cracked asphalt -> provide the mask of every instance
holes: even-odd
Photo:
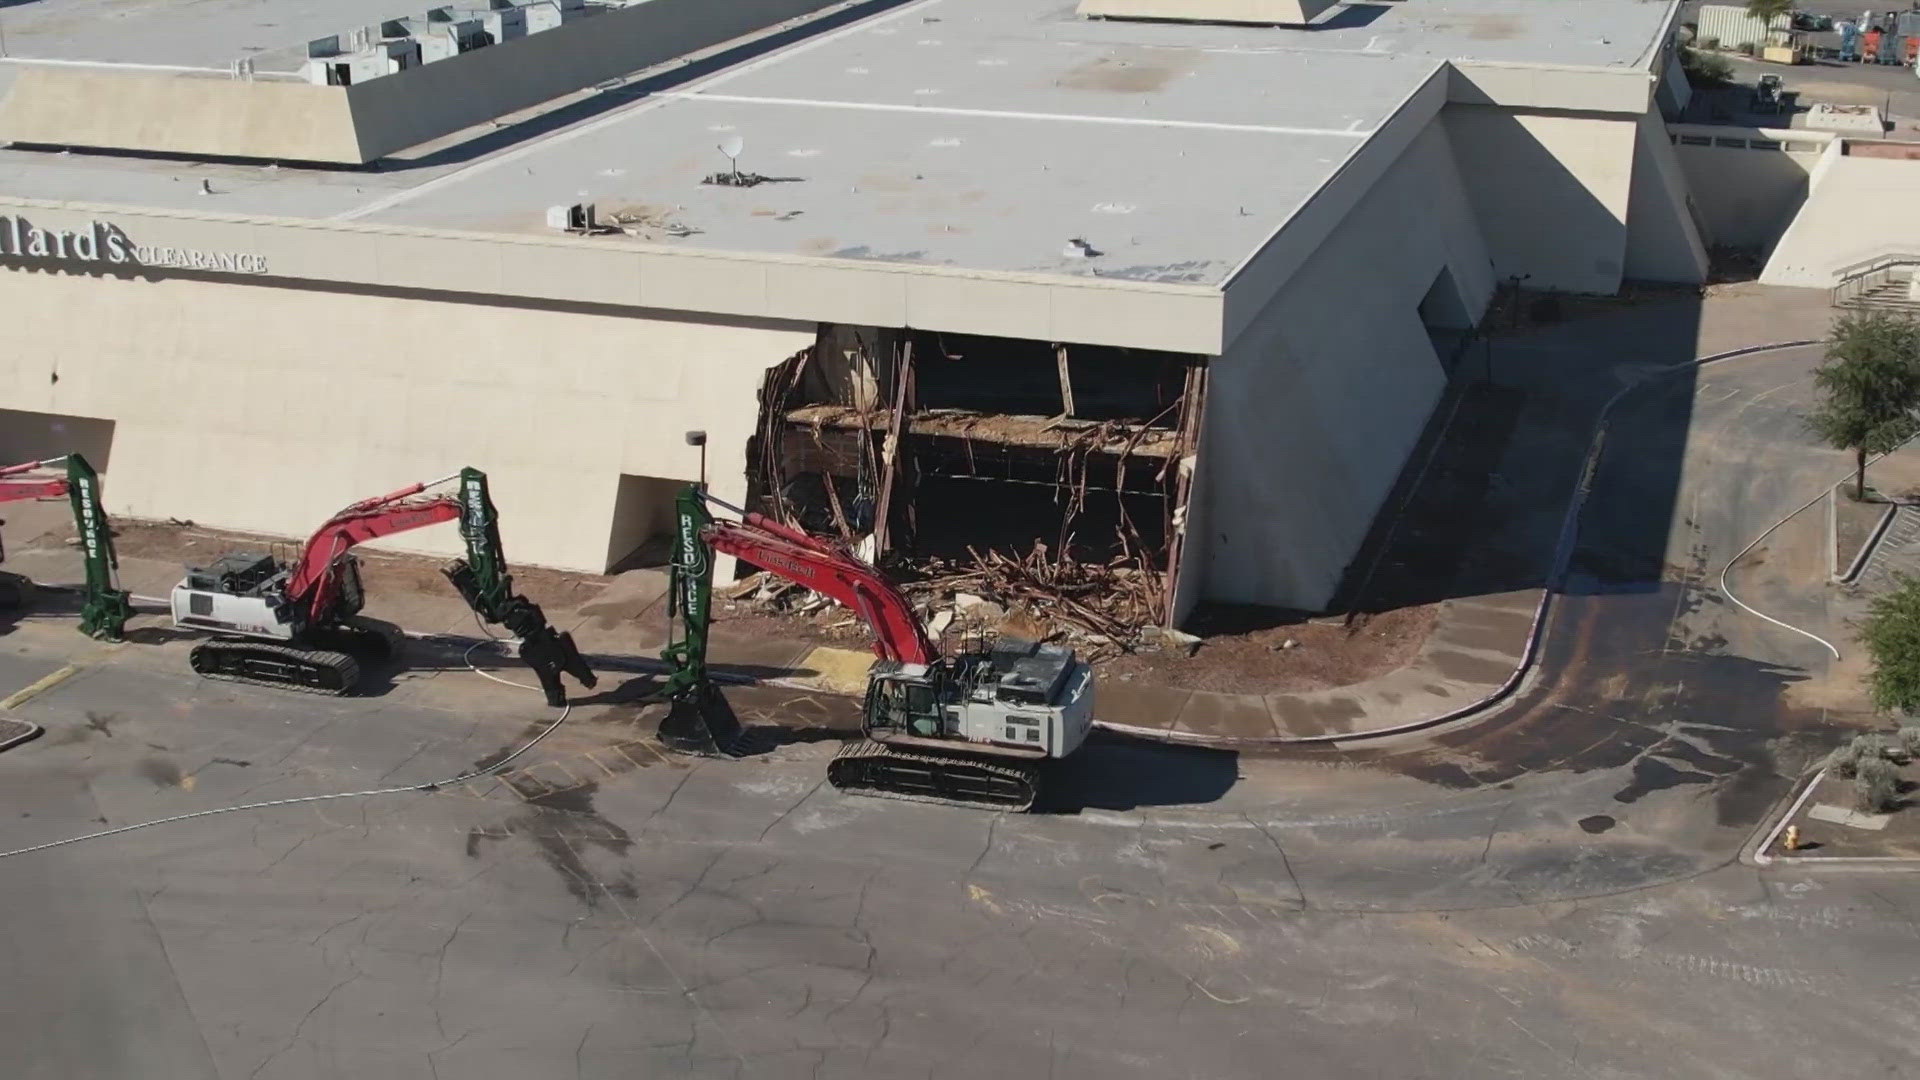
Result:
[[[1791,354],[1712,371],[1623,405],[1537,679],[1501,714],[1395,745],[1265,757],[1101,739],[1059,773],[1045,814],[1006,816],[843,796],[820,782],[837,742],[801,736],[744,761],[694,761],[662,751],[651,737],[658,715],[613,697],[585,705],[504,778],[443,789],[224,814],[0,861],[0,1026],[11,1078],[900,1077],[1894,1077],[1920,1074],[1920,881],[1904,875],[1757,870],[1735,859],[1802,767],[1849,724],[1818,646],[1745,621],[1717,595],[1723,560],[1846,463],[1807,444],[1795,421],[1811,356]],[[534,695],[481,680],[448,658],[422,657],[373,699],[308,698],[192,679],[179,642],[102,649],[51,617],[0,628],[0,687],[22,687],[72,661],[81,671],[19,707],[48,734],[0,757],[0,850],[236,802],[423,782],[496,759],[551,720]],[[1743,598],[1792,618],[1830,619],[1812,578],[1820,536],[1789,527],[1733,576]],[[843,719],[847,703],[758,688],[728,691],[743,720]],[[1646,450],[1665,438],[1684,466],[1652,474]],[[1671,487],[1671,520],[1642,520],[1662,485]]]

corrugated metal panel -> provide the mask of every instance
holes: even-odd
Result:
[[[1717,39],[1721,49],[1736,49],[1743,44],[1761,45],[1766,35],[1761,21],[1747,14],[1743,7],[1724,5],[1704,5],[1699,9],[1695,42]],[[1775,18],[1770,28],[1777,32],[1789,32],[1791,25],[1790,17],[1783,14]]]

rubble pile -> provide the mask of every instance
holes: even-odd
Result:
[[[1164,576],[1141,568],[1123,555],[1103,564],[1053,556],[1043,542],[1023,558],[969,548],[968,560],[930,559],[914,567],[915,576],[901,584],[934,641],[959,636],[1009,635],[1065,643],[1093,662],[1131,652],[1176,651],[1192,653],[1200,639],[1164,627]],[[857,619],[827,598],[770,575],[756,573],[724,591],[726,597],[766,612],[812,618],[822,631],[863,630]]]

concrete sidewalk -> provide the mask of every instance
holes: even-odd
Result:
[[[1100,685],[1096,713],[1101,725],[1123,733],[1197,743],[1330,742],[1386,734],[1466,711],[1494,696],[1519,671],[1544,591],[1535,589],[1440,603],[1433,630],[1410,664],[1349,686],[1311,691],[1262,694],[1228,694],[1108,681]]]

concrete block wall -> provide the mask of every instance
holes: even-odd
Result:
[[[1634,152],[1624,273],[1635,280],[1698,284],[1708,279],[1709,260],[1687,176],[1678,161],[1664,125],[1658,114],[1650,111],[1639,119]]]
[[[1598,294],[1617,293],[1625,269],[1638,114],[1524,112],[1500,107],[1448,105],[1445,121],[1471,201],[1499,276],[1528,275],[1527,288]]]
[[[47,145],[116,148],[175,154],[227,155],[286,160],[357,162],[363,161],[352,115],[343,89],[296,82],[235,80],[217,75],[24,65],[0,104],[0,141]]]
[[[1465,308],[1478,317],[1494,291],[1488,256],[1444,126],[1430,124],[1225,354],[1212,363],[1196,496],[1203,504],[1189,510],[1189,555],[1182,574],[1202,573],[1204,599],[1318,609],[1328,602],[1442,393],[1447,378],[1418,314],[1419,304],[1443,266],[1454,276]]]
[[[115,430],[106,496],[109,513],[191,519],[203,524],[300,537],[345,503],[472,464],[490,473],[509,557],[520,563],[599,572],[620,540],[613,516],[623,474],[681,481],[698,478],[699,456],[682,438],[690,428],[708,431],[709,474],[716,494],[736,504],[745,498],[746,442],[756,423],[756,394],[765,370],[815,341],[814,324],[638,317],[164,277],[147,279],[3,269],[10,347],[0,357],[0,402],[10,409],[112,420]],[[449,524],[395,538],[393,548],[451,555],[460,546]]]
[[[1765,252],[1781,235],[1807,196],[1810,175],[1831,137],[1822,134],[1799,131],[1684,126],[1678,129],[1683,141],[1673,148],[1713,244]],[[1776,144],[1782,148],[1749,149],[1753,140]]]
[[[1915,191],[1920,191],[1920,161],[1844,155],[1842,142],[1833,143],[1810,175],[1808,195],[1768,258],[1760,279],[1765,284],[1828,288],[1836,284],[1840,271],[1849,265],[1891,254],[1920,254],[1920,216],[1912,211]]]

